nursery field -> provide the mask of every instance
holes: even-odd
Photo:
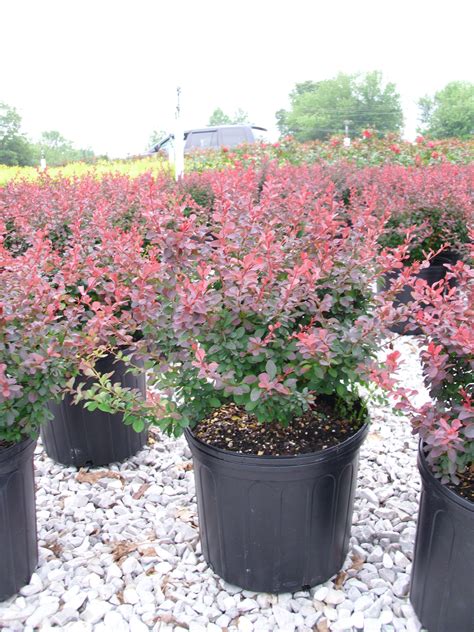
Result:
[[[71,163],[62,167],[49,167],[46,171],[47,176],[53,179],[64,178],[79,178],[86,175],[93,175],[98,178],[110,173],[121,174],[126,174],[132,177],[140,175],[146,172],[150,172],[156,174],[170,172],[171,168],[168,161],[162,157],[152,157],[139,159],[104,161],[98,161],[92,164],[83,162]],[[4,165],[0,165],[0,187],[11,181],[16,180],[32,181],[40,179],[46,175],[36,167],[13,167]]]
[[[369,131],[345,148],[341,139],[301,145],[288,138],[279,143],[188,155],[185,175],[176,183],[164,157],[51,170],[0,171],[0,560],[0,626],[9,632],[60,629],[76,632],[119,630],[212,632],[309,631],[429,632],[472,632],[474,481],[474,213],[472,143],[381,140]]]
[[[360,167],[372,165],[393,164],[408,166],[434,165],[446,162],[462,164],[468,164],[474,162],[474,141],[463,141],[453,140],[433,141],[418,137],[415,143],[404,141],[395,136],[379,139],[367,129],[362,138],[353,140],[350,147],[345,147],[342,137],[335,137],[328,142],[297,143],[290,137],[272,144],[245,145],[231,149],[223,148],[216,151],[197,151],[185,157],[185,173],[205,170],[232,167],[261,165],[269,161],[275,161],[279,164],[300,164],[331,163],[346,161],[355,166]],[[93,175],[99,178],[106,174],[126,174],[134,177],[149,171],[155,175],[173,172],[173,167],[163,154],[149,157],[107,161],[103,160],[92,163],[73,163],[60,167],[48,167],[46,173],[51,178],[66,178]],[[12,180],[35,180],[42,177],[41,171],[36,167],[11,167],[0,164],[0,187]]]
[[[363,448],[348,554],[340,574],[311,589],[277,595],[247,591],[221,580],[205,563],[199,538],[194,474],[186,441],[162,436],[154,429],[147,446],[125,462],[107,467],[81,471],[52,462],[40,444],[35,456],[40,564],[20,595],[0,604],[0,622],[5,632],[63,629],[75,632],[102,631],[209,632],[261,632],[366,630],[419,632],[420,625],[407,597],[412,563],[420,482],[416,467],[416,442],[408,425],[385,410],[378,412]],[[396,343],[404,358],[402,370],[406,385],[420,385],[420,368],[416,360],[416,344]]]

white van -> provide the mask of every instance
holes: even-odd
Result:
[[[184,132],[184,149],[185,153],[198,149],[217,149],[221,147],[226,147],[230,148],[245,143],[253,143],[262,140],[262,133],[267,131],[265,128],[251,125],[223,125],[193,129]],[[169,155],[172,154],[174,135],[170,134],[151,149],[150,154],[163,151]]]

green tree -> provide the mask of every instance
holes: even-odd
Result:
[[[319,139],[324,140],[332,135],[344,132],[347,123],[351,137],[358,135],[366,128],[372,128],[383,134],[390,131],[399,132],[403,124],[403,115],[399,95],[393,82],[383,85],[382,75],[378,70],[362,75],[358,74],[352,75],[341,73],[334,78],[317,82],[309,81],[297,84],[290,94],[291,108],[287,111],[283,109],[276,113],[277,125],[282,135],[290,134],[300,141]]]
[[[449,83],[432,97],[426,96],[421,98],[418,103],[422,125],[421,132],[438,139],[451,137],[468,138],[474,134],[474,84],[469,82],[454,81]]]
[[[0,164],[15,166],[23,166],[32,164],[33,160],[33,154],[31,145],[21,132],[21,118],[16,109],[7,105],[6,103],[0,102]]]
[[[249,123],[249,118],[248,113],[239,108],[235,111],[233,116],[230,116],[223,112],[222,108],[216,108],[211,115],[209,119],[208,125],[212,126],[219,125],[245,124]]]
[[[61,166],[73,162],[80,161],[89,162],[96,158],[92,149],[78,149],[74,147],[72,142],[68,140],[56,130],[42,132],[38,143],[35,144],[34,151],[34,156],[37,163],[43,155],[46,160],[47,165],[52,166]]]

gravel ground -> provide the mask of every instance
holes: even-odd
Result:
[[[420,483],[416,463],[416,441],[411,435],[408,422],[385,411],[377,411],[369,435],[362,448],[358,487],[349,553],[343,571],[323,585],[301,593],[274,595],[245,591],[225,583],[209,569],[201,556],[190,453],[183,439],[173,440],[153,434],[148,447],[126,463],[83,473],[53,463],[38,445],[35,460],[37,483],[37,509],[40,563],[29,584],[19,595],[0,605],[0,628],[11,632],[58,629],[74,632],[170,631],[211,632],[225,631],[260,632],[358,631],[375,632],[403,631],[416,632],[421,628],[408,600]],[[406,360],[402,375],[409,387],[420,388],[420,373],[415,339],[394,342]]]

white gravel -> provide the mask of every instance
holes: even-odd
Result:
[[[335,578],[308,591],[280,595],[258,594],[226,584],[209,569],[201,556],[190,454],[184,439],[175,440],[155,435],[152,444],[126,463],[90,471],[96,474],[95,482],[78,482],[76,468],[66,468],[52,462],[38,445],[35,458],[37,489],[37,507],[40,563],[30,582],[18,595],[0,604],[0,629],[7,632],[59,629],[71,632],[132,632],[161,631],[218,632],[223,630],[243,632],[306,632],[315,631],[418,632],[421,628],[408,600],[420,482],[416,464],[417,443],[406,420],[383,411],[375,412],[370,433],[362,449],[350,549],[343,571]],[[416,338],[394,343],[407,361],[402,374],[407,385],[422,391]]]

